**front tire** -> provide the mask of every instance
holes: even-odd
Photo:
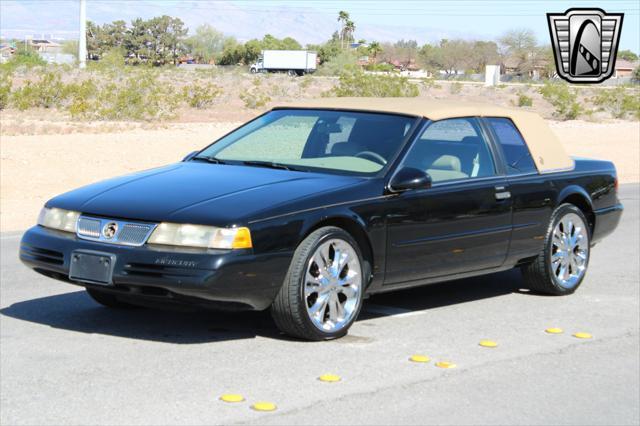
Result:
[[[540,293],[555,295],[565,295],[573,293],[581,284],[587,271],[590,254],[590,245],[591,231],[586,218],[581,210],[572,204],[562,204],[553,213],[546,236],[544,248],[533,262],[522,268],[524,281],[527,288]]]
[[[272,316],[279,329],[285,333],[298,338],[315,341],[335,339],[344,336],[359,314],[368,277],[368,268],[365,268],[360,248],[350,234],[338,227],[323,227],[311,233],[297,248],[281,289],[271,307]]]

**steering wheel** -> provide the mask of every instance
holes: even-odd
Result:
[[[385,165],[387,164],[387,160],[379,154],[371,151],[363,151],[356,154],[355,157],[366,158],[364,159],[369,159],[384,166]]]

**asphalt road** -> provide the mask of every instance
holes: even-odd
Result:
[[[226,424],[230,423],[293,424],[639,424],[640,290],[639,185],[622,186],[620,194],[626,209],[618,231],[593,249],[589,273],[579,292],[569,297],[545,297],[521,291],[521,275],[514,271],[373,297],[366,302],[365,310],[347,337],[333,342],[313,343],[293,341],[279,334],[267,313],[226,314],[202,312],[110,311],[95,304],[79,288],[39,276],[21,265],[17,258],[19,233],[1,236],[0,337],[0,424]],[[249,409],[256,400],[276,403],[277,411],[266,413]],[[217,400],[223,393],[241,393],[247,401],[231,404]],[[325,384],[316,378],[325,373],[339,374],[343,381]],[[433,360],[425,365],[407,361],[412,354],[426,354]],[[440,360],[454,361],[458,368],[445,370],[433,365]],[[481,338],[497,341],[497,348],[479,347]],[[562,327],[564,334],[551,335],[544,332],[547,327]],[[593,339],[572,338],[574,332],[591,332]]]

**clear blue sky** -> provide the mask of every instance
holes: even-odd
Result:
[[[337,27],[336,17],[339,10],[347,10],[356,24],[356,37],[369,40],[416,39],[421,43],[436,41],[441,38],[495,39],[509,29],[528,28],[534,30],[540,44],[550,43],[546,18],[546,12],[563,12],[570,7],[598,7],[610,12],[625,12],[620,48],[640,52],[640,0],[613,0],[609,1],[579,0],[571,1],[549,0],[415,0],[360,1],[302,0],[88,0],[88,17],[99,23],[120,19],[128,21],[137,17],[145,18],[164,14],[181,17],[190,29],[208,22],[228,34],[244,39],[262,36],[266,31],[278,35],[290,35],[305,43],[326,40]],[[64,38],[77,38],[78,0],[0,0],[0,31],[3,35],[18,38],[33,34],[55,34]]]

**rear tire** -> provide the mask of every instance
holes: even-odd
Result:
[[[526,287],[536,292],[553,295],[565,295],[572,294],[581,284],[586,274],[590,255],[590,249],[591,231],[586,218],[581,210],[572,204],[565,203],[559,206],[552,215],[545,239],[544,248],[533,262],[522,267],[523,276]]]
[[[109,308],[116,309],[133,309],[137,307],[135,306],[118,300],[116,296],[108,293],[93,289],[87,288],[86,287],[86,291],[93,300],[102,305]]]
[[[323,227],[313,232],[299,244],[295,252],[283,284],[271,307],[271,314],[278,328],[286,334],[308,340],[317,341],[334,339],[344,336],[357,317],[362,306],[363,296],[369,276],[369,268],[364,264],[360,248],[352,236],[341,228],[333,227]]]

